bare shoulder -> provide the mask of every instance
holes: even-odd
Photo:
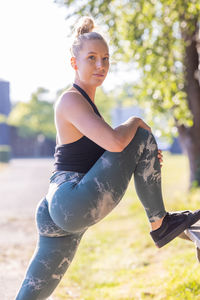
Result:
[[[76,109],[83,109],[83,108],[87,109],[91,109],[89,103],[86,102],[88,101],[84,101],[83,97],[77,92],[73,90],[67,90],[69,91],[65,91],[58,99],[55,104],[55,110],[58,112],[64,112],[66,113],[69,109],[71,110]]]

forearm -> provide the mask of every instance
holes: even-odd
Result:
[[[130,118],[119,126],[114,129],[116,132],[118,140],[121,142],[122,146],[122,148],[125,148],[130,142],[134,137],[138,128],[139,126],[140,128],[141,119],[140,119],[136,117],[130,117]]]

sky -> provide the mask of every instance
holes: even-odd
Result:
[[[73,82],[74,72],[70,64],[70,54],[69,50],[70,44],[70,38],[68,37],[70,21],[66,19],[66,7],[57,5],[51,0],[0,0],[0,80],[5,80],[10,82],[10,98],[12,103],[19,101],[30,101],[32,93],[36,91],[38,87],[43,87],[49,90],[49,94],[47,94],[45,99],[50,101],[55,99],[57,91],[64,88]],[[139,79],[139,73],[133,68],[127,72],[127,65],[118,63],[119,72],[114,72],[110,71],[103,85],[105,90],[113,89],[119,85],[122,85],[124,81],[131,81]]]
[[[70,40],[67,34],[69,31],[69,21],[66,20],[66,7],[57,5],[51,0],[0,0],[0,79],[5,80],[10,82],[10,97],[12,102],[21,101],[26,101],[30,100],[31,94],[36,91],[38,87],[42,87],[46,88],[50,91],[49,98],[54,97],[57,90],[64,88],[73,81],[74,76],[74,72],[70,65],[70,54],[69,50]],[[121,70],[121,76],[116,76],[116,74],[110,74],[108,79],[105,80],[104,87],[107,88],[116,84],[121,83],[125,71]]]
[[[41,86],[49,89],[52,93],[59,89],[64,87],[70,82],[73,75],[73,71],[68,62],[69,58],[68,48],[69,40],[67,36],[69,25],[65,18],[66,12],[66,7],[60,7],[51,0],[0,0],[0,78],[10,82],[10,96],[12,101],[29,101],[32,92],[36,91],[37,87]]]

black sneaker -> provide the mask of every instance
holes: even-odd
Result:
[[[197,210],[193,212],[191,211],[182,211],[174,213],[167,213],[164,218],[161,226],[157,229],[150,232],[150,234],[156,245],[159,248],[163,247],[164,245],[168,243],[182,233],[185,229],[190,227],[200,219],[200,210]]]

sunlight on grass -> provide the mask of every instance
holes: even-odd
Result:
[[[185,251],[179,254],[179,257],[175,256],[175,255],[170,257],[170,263],[166,261],[165,263],[170,275],[170,279],[167,286],[166,291],[168,298],[166,299],[188,299],[186,300],[200,299],[200,284],[199,286],[200,270],[199,265],[195,262],[194,251],[192,248],[191,250]],[[180,277],[177,276],[178,273]],[[180,278],[182,279],[180,282]]]
[[[200,299],[200,286],[198,282],[200,277],[200,268],[196,261],[194,245],[190,242],[177,238],[168,245],[158,250],[154,245],[149,234],[149,227],[145,212],[135,193],[133,181],[131,182],[125,196],[119,205],[103,220],[89,229],[86,233],[81,242],[75,258],[56,291],[54,294],[55,299],[98,300],[148,300],[152,299],[161,300],[171,299],[190,300]],[[172,156],[165,153],[164,160],[164,166],[162,169],[164,198],[167,210],[197,209],[199,207],[200,193],[200,189],[187,194],[188,184],[188,167],[186,158],[183,156]]]

